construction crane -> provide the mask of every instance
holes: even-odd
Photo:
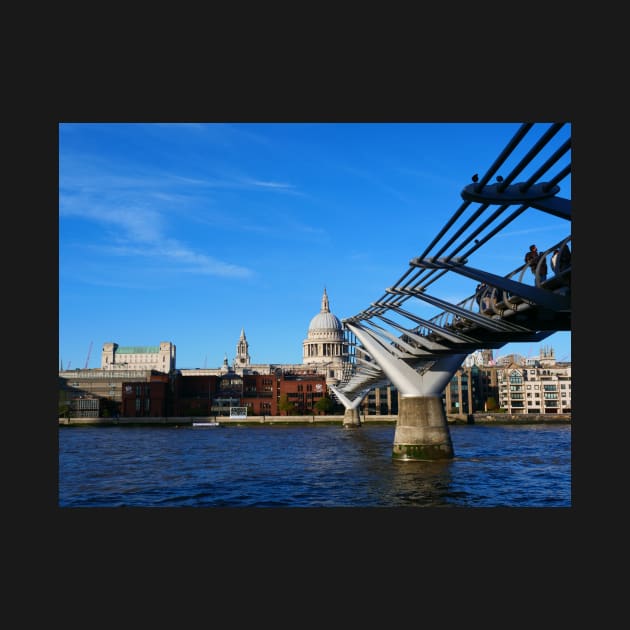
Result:
[[[88,350],[87,357],[85,363],[84,369],[87,369],[91,353],[93,343],[91,340],[90,345]]]

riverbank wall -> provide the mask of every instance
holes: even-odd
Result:
[[[233,418],[225,416],[195,417],[131,417],[103,418],[95,417],[59,418],[59,426],[190,426],[194,423],[218,421],[222,426],[239,425],[293,425],[300,424],[343,425],[343,415],[320,415],[314,416],[302,415],[300,416],[249,416],[245,418]],[[471,414],[447,414],[447,424],[522,424],[545,423],[571,423],[571,414],[522,414],[488,413],[484,412]],[[395,424],[398,416],[392,415],[361,416],[361,423],[366,425],[385,424]]]
[[[522,424],[545,423],[571,423],[571,414],[516,414],[498,413],[479,412],[471,414],[447,414],[447,420],[449,424]]]

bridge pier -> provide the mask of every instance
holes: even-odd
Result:
[[[333,385],[331,385],[330,388],[340,402],[344,405],[345,409],[343,421],[343,427],[348,428],[361,427],[359,406],[369,391],[369,389],[367,388],[359,392],[354,399],[351,399]]]
[[[343,428],[353,428],[361,426],[360,413],[359,409],[355,407],[356,408],[346,408],[344,413],[343,424]]]
[[[456,353],[429,360],[420,360],[410,364],[387,351],[383,345],[379,343],[374,333],[359,324],[345,324],[361,342],[399,392],[399,409],[392,454],[393,458],[402,461],[448,459],[455,457],[442,399],[442,393],[465,358],[466,354]]]
[[[432,460],[454,458],[454,453],[451,438],[441,397],[436,395],[428,396],[399,396],[399,403],[398,418],[395,431],[392,455],[393,459],[405,461],[414,460]]]

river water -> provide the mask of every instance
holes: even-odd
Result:
[[[59,427],[58,507],[300,507],[571,507],[571,425],[565,423],[520,425],[449,425],[455,456],[452,460],[436,462],[401,462],[391,459],[395,425],[366,425],[350,430],[338,425],[263,426],[246,425],[211,428],[175,427]]]

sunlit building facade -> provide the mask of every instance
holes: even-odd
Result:
[[[135,346],[131,347],[121,346],[112,342],[103,343],[101,358],[101,369],[112,370],[127,370],[132,369],[155,370],[168,374],[176,368],[176,346],[171,342],[160,342],[158,346]]]
[[[285,398],[283,405],[299,414],[314,413],[315,405],[322,397],[330,397],[338,414],[344,410],[328,392],[329,385],[338,383],[347,364],[348,350],[341,321],[331,312],[328,294],[324,288],[320,310],[311,320],[302,346],[303,362],[298,364],[252,363],[248,341],[243,327],[237,341],[234,359],[230,365],[226,354],[222,366],[214,368],[176,369],[176,344],[163,342],[156,346],[121,346],[112,342],[103,343],[100,368],[60,371],[60,408],[73,415],[86,417],[121,414],[133,416],[226,415],[231,407],[246,407],[249,415],[273,416],[288,412],[280,408],[281,397]],[[444,390],[443,403],[447,414],[470,414],[480,412],[504,412],[510,414],[571,414],[571,363],[556,362],[552,348],[543,347],[538,357],[524,357],[514,354],[494,359],[492,350],[478,350],[467,357]],[[398,393],[393,384],[372,388],[361,403],[360,411],[363,416],[396,416],[398,412]]]

